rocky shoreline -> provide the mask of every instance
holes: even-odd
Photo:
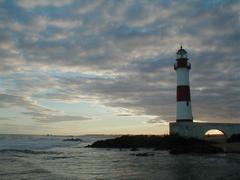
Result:
[[[120,148],[118,149],[128,148],[134,150],[138,148],[151,148],[155,150],[166,150],[170,152],[171,154],[194,153],[208,153],[206,154],[215,153],[226,153],[225,149],[220,146],[215,142],[211,142],[203,140],[201,140],[193,138],[185,138],[178,136],[166,135],[162,136],[152,135],[124,135],[119,137],[105,140],[101,140],[97,141],[92,144],[87,146],[87,147],[92,148]]]

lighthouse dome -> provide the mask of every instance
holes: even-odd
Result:
[[[183,58],[187,58],[187,51],[186,50],[182,48],[182,45],[181,48],[178,50],[176,54],[177,54],[177,59]]]

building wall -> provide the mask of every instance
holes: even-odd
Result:
[[[236,134],[240,134],[240,124],[221,123],[198,123],[186,122],[182,122],[180,123],[170,123],[170,134],[177,134],[184,137],[192,137],[202,139],[207,131],[212,129],[216,129],[219,130],[224,133],[224,134],[228,139],[231,135]]]

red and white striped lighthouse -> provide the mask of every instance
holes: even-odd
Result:
[[[176,95],[177,105],[177,110],[176,121],[179,122],[193,122],[192,110],[191,105],[190,89],[189,80],[189,70],[191,69],[191,65],[188,61],[187,52],[181,47],[177,52],[177,57],[176,62],[174,65],[174,69],[176,70],[177,76],[177,91]]]

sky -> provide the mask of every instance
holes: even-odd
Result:
[[[210,0],[206,1],[198,0],[173,1],[167,0],[40,0],[0,0],[0,133],[17,134],[48,134],[69,135],[92,134],[168,134],[168,123],[176,120],[176,75],[173,67],[176,57],[176,52],[179,48],[181,43],[188,53],[189,60],[192,65],[190,76],[192,106],[194,120],[201,122],[219,122],[240,123],[240,57],[239,53],[240,41],[240,0]]]

